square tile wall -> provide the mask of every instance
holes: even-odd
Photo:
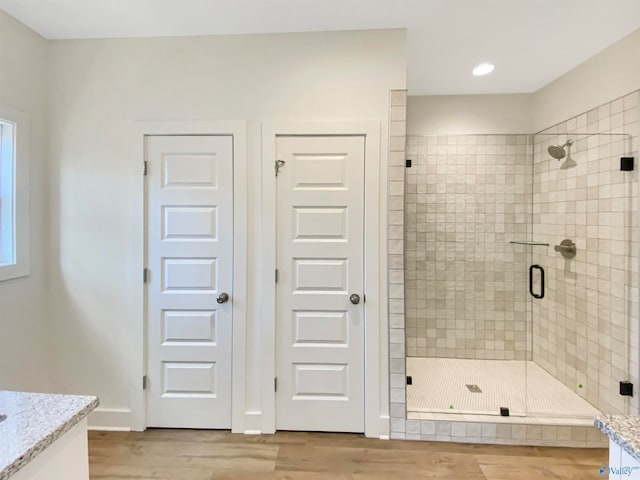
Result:
[[[590,378],[598,380],[597,384],[598,398],[591,394],[590,401],[595,402],[600,409],[605,410],[599,403],[601,398],[611,397],[611,381],[607,388],[600,388],[601,383],[610,375],[621,372],[611,369],[616,365],[623,365],[626,358],[628,377],[638,388],[639,383],[638,374],[640,370],[640,332],[638,327],[637,256],[637,213],[634,209],[637,205],[637,174],[633,173],[631,183],[624,188],[631,188],[631,194],[625,214],[625,233],[631,240],[624,243],[623,248],[629,249],[630,255],[623,254],[627,276],[624,286],[625,297],[622,302],[627,306],[620,307],[620,293],[618,289],[611,297],[610,303],[616,304],[617,314],[624,310],[624,319],[612,324],[611,335],[595,340],[585,334],[584,326],[580,326],[581,336],[576,331],[575,342],[567,339],[567,332],[572,332],[573,317],[586,316],[584,310],[577,310],[573,302],[576,295],[569,295],[559,299],[548,299],[551,304],[542,312],[542,304],[535,305],[533,316],[537,324],[533,326],[534,336],[532,348],[535,361],[540,364],[575,389],[578,372],[584,365],[584,357],[592,358],[591,362],[587,361],[587,367],[598,372],[591,371]],[[631,94],[568,120],[541,133],[558,135],[590,132],[615,134],[626,133],[631,136],[631,153],[636,159],[636,169],[640,160],[638,141],[640,110],[637,91]],[[391,402],[390,409],[392,438],[419,438],[425,440],[434,440],[436,436],[436,422],[428,420],[419,420],[421,436],[414,433],[416,420],[406,419],[405,386],[404,382],[405,370],[404,358],[399,357],[400,348],[394,348],[390,352],[391,390]],[[486,440],[491,443],[538,444],[576,446],[602,446],[607,442],[602,435],[591,427],[558,427],[542,425],[544,439],[545,429],[557,429],[557,440],[540,443],[531,437],[521,438],[521,426],[514,425],[513,437],[511,441],[499,438]],[[392,284],[402,285],[402,271],[399,255],[404,253],[398,242],[389,240],[389,256],[390,290],[396,293],[389,301],[393,306],[390,321],[391,331],[390,339],[392,345],[398,342],[398,334],[404,334],[404,306],[399,303],[402,289],[393,289]],[[536,150],[535,195],[542,195],[548,187],[556,190],[548,198],[550,204],[558,203],[563,194],[565,200],[573,195],[570,190],[575,187],[571,179],[563,186],[562,179],[556,179],[556,183],[542,185],[544,169],[549,167],[539,167],[538,162],[541,151],[553,141],[549,138],[544,140],[540,134],[536,139]],[[600,257],[607,267],[607,253],[597,253],[598,265],[590,263],[589,287],[587,294],[589,312],[602,310],[597,316],[598,326],[606,324],[606,301],[600,293],[600,285],[595,287],[594,280],[599,282],[601,269]],[[396,162],[389,169],[389,194],[390,226],[395,218],[396,225],[400,225],[398,205],[404,194],[404,179]],[[595,231],[606,233],[612,218],[607,216],[609,212],[603,211],[604,216],[600,216],[600,205],[598,205],[598,221],[603,220],[602,225],[591,225],[589,230],[590,245],[594,245],[594,239],[600,243],[600,236],[593,236]],[[627,336],[622,363],[620,359],[607,344],[610,337],[620,339],[622,334]],[[477,435],[475,424],[469,424],[466,429],[464,437],[456,438],[456,441],[485,441]],[[391,108],[393,112],[394,105],[404,107],[406,113],[406,92],[391,92]],[[612,405],[613,408],[627,408],[629,413],[635,414],[639,412],[637,395],[624,406]],[[540,218],[536,218],[537,226],[533,232],[528,232],[529,238],[545,235],[543,229],[544,221]],[[530,215],[541,215],[543,210],[549,207],[542,204],[542,198],[535,198],[541,205],[531,208]],[[399,143],[401,136],[392,137],[390,143],[392,151],[403,152]],[[587,170],[587,189],[594,187],[596,171]],[[420,142],[416,137],[415,141],[407,139],[413,154],[417,156]],[[573,434],[584,433],[579,428],[584,428],[588,435],[588,442],[584,444]],[[557,321],[563,321],[563,317],[569,317],[568,327],[555,328]],[[541,252],[535,250],[532,261],[543,262],[544,258]],[[598,146],[598,155],[606,153],[607,141]],[[586,208],[592,213],[594,198],[587,198]],[[583,384],[580,394],[588,397],[587,392],[593,389],[588,383],[586,389]],[[576,356],[576,368],[571,366],[573,359],[567,359],[564,352]],[[615,283],[619,289],[620,281],[606,280],[606,272],[604,282]],[[611,264],[614,270],[620,270],[619,264]],[[451,437],[442,437],[439,439],[452,441]],[[612,201],[619,207],[620,199]],[[560,317],[552,318],[559,312],[563,312]],[[551,251],[544,253],[548,257],[552,257]],[[615,242],[615,248],[620,249],[620,244]],[[606,200],[601,207],[608,208]],[[565,291],[567,286],[571,289],[570,282],[566,282]],[[603,183],[605,195],[608,187]],[[581,221],[576,223],[576,227],[582,226]],[[555,237],[559,232],[548,233]],[[596,145],[592,144],[592,156]],[[576,204],[576,208],[582,208],[580,204]],[[566,313],[574,309],[574,314]],[[581,376],[589,376],[588,371]],[[585,181],[576,179],[576,183]],[[558,226],[555,221],[549,223]],[[552,142],[559,142],[561,137]],[[557,271],[550,271],[557,276]],[[597,182],[601,179],[599,172]],[[595,319],[591,316],[592,325]],[[591,196],[596,191],[591,190]],[[560,211],[564,208],[558,205]],[[557,269],[554,266],[547,269]],[[615,404],[615,399],[609,402]],[[547,217],[548,221],[554,217]]]
[[[412,159],[412,167],[406,169],[405,224],[405,281],[406,347],[408,356],[419,356],[476,359],[530,360],[531,348],[527,341],[526,313],[529,248],[508,243],[527,240],[532,188],[531,135],[450,135],[446,136],[408,136],[407,141],[407,158]]]
[[[404,231],[405,160],[406,138],[406,120],[407,94],[406,90],[391,90],[390,95],[390,126],[387,206],[388,210],[388,263],[389,327],[390,413],[392,431],[405,431],[406,407],[405,385],[406,379],[405,352],[405,297],[404,284],[405,280]]]
[[[534,248],[535,262],[543,265],[547,273],[547,295],[545,299],[533,302],[533,360],[604,413],[638,413],[638,397],[619,396],[619,380],[630,380],[639,388],[638,273],[638,173],[639,93],[635,92],[561,123],[534,136],[533,239],[551,244],[549,248]],[[578,166],[564,170],[559,168],[561,164],[546,152],[549,145],[563,145],[568,139],[572,139],[571,154]],[[577,244],[577,256],[567,261],[552,248],[567,237]],[[620,156],[635,156],[636,171],[620,172]]]

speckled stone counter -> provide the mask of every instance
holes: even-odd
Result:
[[[598,416],[593,423],[614,442],[630,455],[640,462],[640,416],[616,415]]]
[[[0,480],[4,480],[9,478],[89,414],[98,404],[97,397],[30,393],[6,391],[0,391],[0,414],[6,415],[6,419],[0,423]]]

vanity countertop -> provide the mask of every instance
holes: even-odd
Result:
[[[6,419],[0,422],[0,480],[8,479],[25,465],[88,415],[98,404],[98,398],[91,396],[83,396],[0,391],[0,414],[6,415]]]
[[[633,457],[640,462],[640,416],[624,415],[604,415],[596,418],[594,424],[614,442]]]

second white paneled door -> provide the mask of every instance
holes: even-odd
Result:
[[[152,427],[216,428],[226,429],[231,427],[231,380],[233,273],[233,140],[231,136],[147,136],[145,146],[148,165],[146,218],[147,222],[147,263],[150,273],[147,291],[147,369],[149,378],[147,397],[147,426]]]
[[[364,198],[365,143],[364,136],[282,136],[277,138],[278,175],[277,180],[277,349],[277,429],[288,430],[359,432],[364,431]]]

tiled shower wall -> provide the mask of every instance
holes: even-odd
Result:
[[[390,95],[390,124],[388,182],[388,242],[389,328],[390,415],[391,437],[396,438],[404,438],[406,415],[405,323],[404,256],[404,210],[405,176],[406,124],[407,90],[391,90]]]
[[[412,166],[406,170],[405,219],[405,241],[406,347],[408,356],[417,356],[480,359],[529,359],[531,352],[526,336],[527,272],[529,249],[508,242],[526,240],[529,232],[532,176],[530,135],[451,135],[447,136],[407,136],[407,158],[412,159]]]
[[[633,156],[638,169],[639,93],[635,92],[548,129],[534,136],[534,154],[533,239],[551,244],[548,248],[534,247],[534,261],[544,266],[547,276],[547,297],[533,303],[533,359],[550,373],[602,411],[608,413],[638,413],[638,395],[632,398],[619,396],[619,380],[630,380],[639,388],[638,273],[638,171],[620,172],[620,156]],[[573,140],[572,155],[578,166],[565,170],[559,169],[560,163],[548,155],[547,147],[552,144],[562,144],[568,139]],[[552,248],[566,237],[577,244],[577,256],[567,261]]]
[[[461,442],[567,446],[580,447],[600,447],[606,443],[603,436],[593,427],[528,423],[501,424],[500,422],[472,420],[455,415],[444,416],[432,420],[407,418],[405,395],[405,378],[404,343],[405,325],[403,260],[404,256],[403,235],[398,233],[397,227],[403,225],[405,183],[407,179],[401,159],[404,154],[403,141],[407,124],[402,117],[406,110],[406,91],[392,91],[390,100],[391,124],[388,203],[389,215],[389,247],[388,266],[389,270],[390,352],[390,402],[391,438],[402,438],[418,440],[432,440]],[[633,353],[630,357],[630,365],[638,371],[638,329],[636,324],[632,324],[628,331],[631,337],[630,344]],[[518,253],[529,257],[533,251],[532,247],[514,247]],[[416,146],[414,155],[418,155],[418,139],[412,144]],[[630,125],[629,129],[638,132],[637,126]],[[423,149],[425,154],[427,149],[425,141]],[[633,382],[638,380],[632,375]],[[530,238],[533,232],[527,232]],[[637,319],[637,313],[631,318]]]

